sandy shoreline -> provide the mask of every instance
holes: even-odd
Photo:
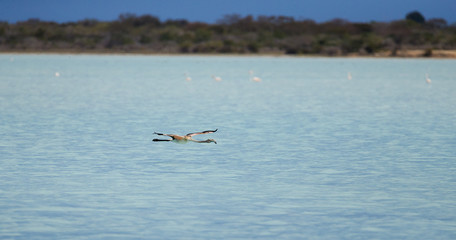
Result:
[[[252,56],[295,57],[327,57],[331,58],[335,57],[348,58],[417,58],[433,58],[452,59],[456,59],[456,50],[433,50],[431,56],[426,56],[426,50],[401,50],[397,51],[395,56],[389,51],[381,52],[373,54],[362,54],[352,53],[345,55],[334,55],[332,56],[320,54],[287,54],[279,52],[269,52],[253,54],[251,53],[242,54],[238,53],[167,53],[147,51],[123,51],[119,50],[107,51],[88,51],[66,50],[51,50],[39,51],[33,50],[13,51],[9,51],[2,50],[0,54],[70,54],[93,55],[145,55],[168,56]]]

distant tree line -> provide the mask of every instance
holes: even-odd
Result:
[[[121,14],[117,20],[108,22],[89,19],[76,22],[58,23],[33,19],[13,24],[0,21],[0,51],[26,51],[119,52],[170,53],[274,53],[297,54],[317,54],[339,56],[353,53],[366,55],[389,51],[393,56],[398,51],[404,49],[421,49],[432,55],[432,50],[456,50],[456,24],[449,25],[444,19],[433,19],[427,20],[418,12],[411,12],[402,20],[386,22],[354,23],[341,19],[320,23],[310,20],[300,20],[285,16],[261,16],[257,17],[236,15],[227,15],[213,24],[175,20],[162,21],[155,16],[147,15]]]

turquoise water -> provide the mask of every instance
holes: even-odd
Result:
[[[24,55],[2,54],[0,61],[0,239],[456,239],[456,61],[429,59],[371,59],[264,57],[76,55]],[[183,134],[219,128],[216,133],[194,137],[200,140],[213,137],[219,144],[152,142],[154,132]],[[249,70],[261,78],[261,82],[250,81]],[[433,84],[426,84],[425,74],[429,74]],[[220,76],[222,81],[216,82],[210,75]],[[185,73],[193,79],[186,82]]]

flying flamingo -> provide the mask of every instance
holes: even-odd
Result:
[[[250,77],[250,79],[253,81],[257,82],[261,82],[261,78],[254,76],[253,75],[253,71],[251,70],[249,71]]]
[[[193,139],[192,136],[203,134],[213,133],[217,131],[218,129],[214,130],[207,130],[202,132],[190,133],[189,133],[184,136],[177,135],[173,134],[166,134],[154,132],[154,134],[159,135],[171,137],[171,139],[153,139],[153,141],[171,141],[177,143],[184,144],[188,142],[189,141],[200,143],[209,143],[213,142],[216,144],[218,143],[213,139],[209,139],[201,141]]]

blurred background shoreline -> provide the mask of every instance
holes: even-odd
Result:
[[[402,50],[394,56],[388,51],[377,53],[373,55],[369,55],[353,53],[347,55],[333,56],[318,54],[303,54],[291,55],[279,52],[261,53],[251,54],[253,53],[246,53],[242,54],[238,53],[223,53],[225,54],[217,53],[162,53],[143,51],[105,51],[101,50],[95,51],[60,50],[44,50],[46,51],[30,50],[10,51],[1,51],[0,55],[5,55],[12,54],[16,55],[39,54],[51,54],[74,55],[139,55],[162,56],[215,56],[231,56],[236,57],[240,56],[251,57],[292,57],[313,58],[317,57],[327,58],[325,57],[334,58],[407,58],[425,58],[448,59],[456,59],[456,50],[437,50],[432,52],[434,52],[432,56],[426,56],[426,50]]]
[[[0,22],[0,53],[70,53],[105,54],[112,53],[145,54],[226,55],[269,55],[357,57],[421,57],[456,58],[456,23],[450,24],[443,18],[426,19],[418,10],[406,14],[404,19],[387,22],[350,22],[341,18],[319,23],[308,19],[297,19],[286,16],[242,16],[238,14],[226,15],[215,23],[192,22],[180,19],[163,21],[152,15],[121,14],[115,21],[101,21],[93,19],[85,19],[80,21],[59,23],[37,19],[31,19],[14,23]]]

